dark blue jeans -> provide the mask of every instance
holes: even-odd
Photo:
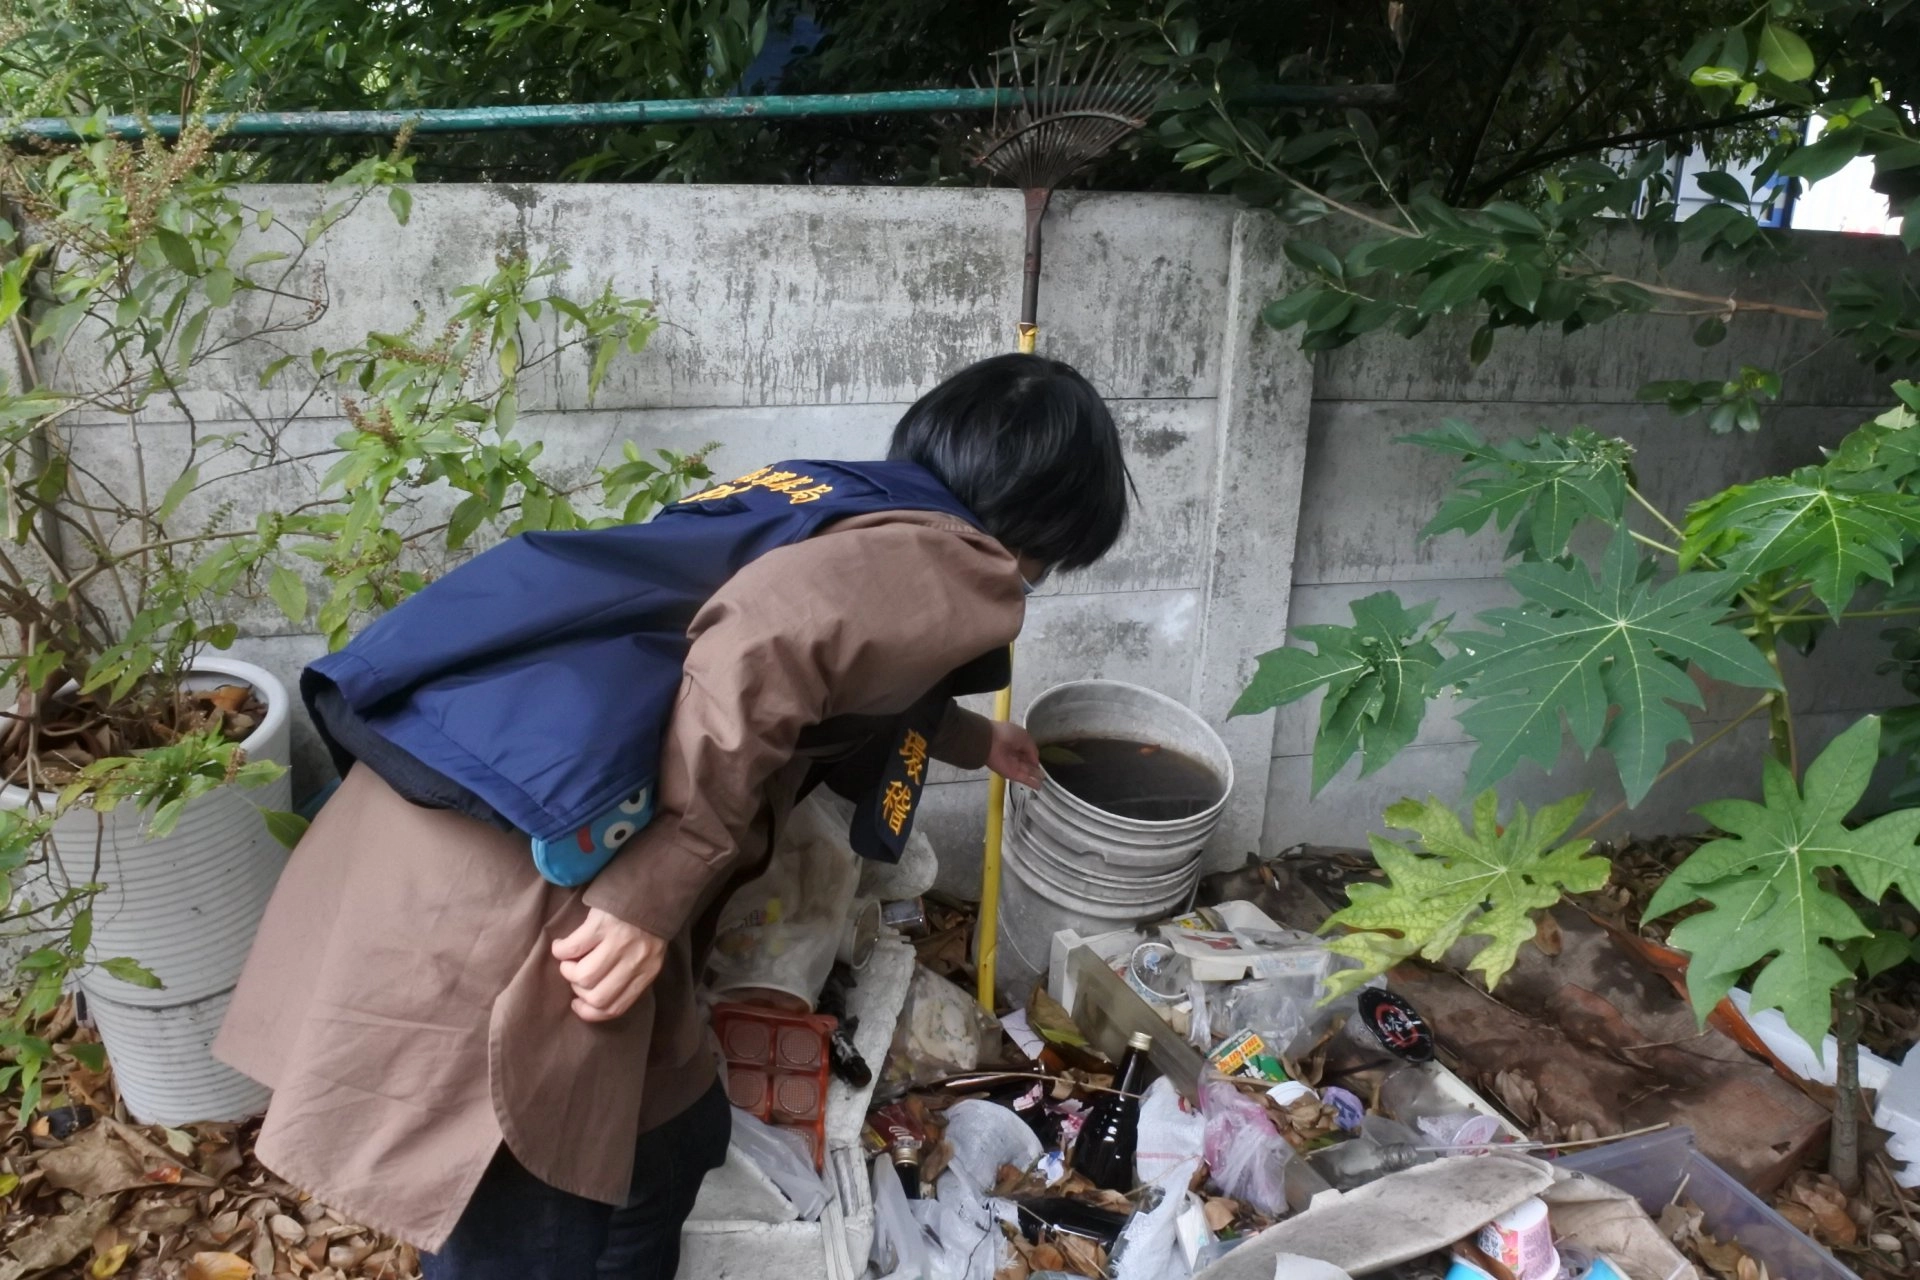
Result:
[[[502,1146],[441,1252],[420,1258],[425,1280],[673,1280],[679,1258],[680,1233],[705,1175],[724,1162],[731,1133],[731,1113],[722,1085],[717,1084],[683,1114],[639,1137],[629,1203],[618,1209],[558,1190],[533,1177]]]

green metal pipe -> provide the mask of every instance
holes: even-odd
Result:
[[[395,135],[408,128],[415,133],[456,133],[556,127],[612,127],[654,124],[989,110],[1018,101],[1015,89],[952,88],[844,94],[698,98],[556,105],[507,105],[405,110],[210,113],[204,118],[208,127],[232,137]],[[1363,105],[1391,100],[1394,86],[1281,86],[1260,89],[1254,96],[1263,103],[1303,106]],[[6,140],[75,143],[95,135],[93,122],[52,117],[22,119],[0,129]],[[118,115],[106,117],[97,127],[113,138],[179,137],[183,119],[174,113],[148,116]]]

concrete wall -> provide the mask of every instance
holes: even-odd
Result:
[[[1689,504],[1727,485],[1818,461],[1818,450],[1892,403],[1889,378],[1857,364],[1841,342],[1807,355],[1821,340],[1807,321],[1739,316],[1726,343],[1703,351],[1690,338],[1699,316],[1658,315],[1619,321],[1576,333],[1502,334],[1491,357],[1477,369],[1466,359],[1467,330],[1442,323],[1413,343],[1388,339],[1323,354],[1316,365],[1289,623],[1350,622],[1350,601],[1386,589],[1411,602],[1430,600],[1466,628],[1473,613],[1513,599],[1500,578],[1505,534],[1418,536],[1448,487],[1455,460],[1394,440],[1460,417],[1494,440],[1580,425],[1630,441],[1642,490],[1676,522]],[[1449,698],[1434,705],[1415,744],[1366,780],[1353,762],[1316,797],[1310,797],[1311,754],[1320,701],[1317,697],[1277,712],[1266,828],[1269,850],[1301,841],[1350,844],[1378,824],[1380,808],[1402,795],[1459,799],[1473,744],[1461,730]],[[1809,752],[1862,714],[1904,700],[1896,680],[1872,674],[1884,651],[1877,623],[1863,621],[1827,635],[1814,658],[1788,662],[1788,683]],[[1721,794],[1757,794],[1764,716],[1747,720],[1615,823],[1608,834],[1678,830],[1698,826],[1690,807]],[[1653,379],[1722,379],[1743,364],[1787,370],[1782,400],[1754,436],[1714,437],[1699,416],[1683,419],[1634,400],[1637,387]],[[1678,288],[1793,302],[1839,269],[1903,263],[1897,244],[1818,233],[1792,236],[1800,260],[1741,278],[1692,266],[1665,273]],[[1591,817],[1622,799],[1609,761],[1582,761],[1570,742],[1552,774],[1524,765],[1501,790],[1530,802],[1592,788]],[[1708,681],[1704,709],[1691,714],[1699,741],[1751,706],[1756,694]],[[1637,236],[1615,238],[1607,259],[1629,275],[1658,278]]]
[[[1449,467],[1389,441],[1454,414],[1497,436],[1580,420],[1639,442],[1650,490],[1674,500],[1794,461],[1861,418],[1885,384],[1830,352],[1795,370],[1786,408],[1760,437],[1730,445],[1631,399],[1646,378],[1717,375],[1741,361],[1780,364],[1803,340],[1786,325],[1738,325],[1728,346],[1701,354],[1678,319],[1613,324],[1591,335],[1509,340],[1477,371],[1464,362],[1465,336],[1438,332],[1413,344],[1390,338],[1311,362],[1257,321],[1260,306],[1285,288],[1284,228],[1222,199],[1123,195],[1058,198],[1047,226],[1041,350],[1081,367],[1110,399],[1123,426],[1142,501],[1126,541],[1093,571],[1061,577],[1032,601],[1017,660],[1016,708],[1056,681],[1100,675],[1135,681],[1183,699],[1223,727],[1239,780],[1216,850],[1222,862],[1303,839],[1357,842],[1383,802],[1411,790],[1456,794],[1467,751],[1450,716],[1434,714],[1419,744],[1375,780],[1338,779],[1315,801],[1305,795],[1314,707],[1227,722],[1224,715],[1262,650],[1281,642],[1289,621],[1341,618],[1348,598],[1389,585],[1457,611],[1497,597],[1498,545],[1488,540],[1415,541]],[[617,361],[594,403],[586,403],[583,362],[563,361],[523,390],[520,434],[543,438],[551,458],[584,475],[622,439],[682,449],[717,440],[716,471],[733,474],[782,456],[874,456],[903,407],[954,367],[1011,347],[1019,289],[1022,217],[1018,194],[1007,191],[551,186],[418,188],[409,227],[371,203],[329,234],[311,267],[332,305],[298,343],[338,347],[425,313],[430,333],[453,306],[452,288],[485,276],[502,251],[566,259],[565,287],[577,296],[607,285],[656,299],[665,323],[645,353]],[[186,399],[202,434],[292,410],[287,394],[255,389],[268,353],[241,350]],[[974,883],[984,782],[943,769],[931,785],[926,815],[956,891]],[[250,611],[241,651],[290,676],[321,649],[317,636],[288,633],[265,602]],[[288,467],[219,492],[242,506],[296,502],[315,472]],[[1882,246],[1805,236],[1812,272],[1879,260]],[[1867,680],[1821,683],[1817,708],[1835,719],[1876,699]],[[250,194],[298,224],[320,207],[320,191],[264,187]],[[295,436],[320,450],[340,426],[339,405],[320,398],[306,407]],[[82,425],[97,466],[125,468],[122,425]],[[146,433],[152,450],[185,447],[185,415],[155,407]],[[325,759],[302,725],[299,786],[317,785]],[[428,494],[423,519],[448,505]]]

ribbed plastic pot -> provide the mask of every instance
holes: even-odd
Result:
[[[1198,881],[1202,848],[1219,819],[1233,782],[1232,762],[1225,745],[1201,717],[1167,696],[1122,681],[1088,680],[1060,684],[1037,697],[1028,710],[1025,725],[1040,744],[1083,738],[1117,738],[1149,743],[1204,763],[1222,783],[1218,802],[1189,818],[1160,822],[1133,819],[1101,810],[1049,779],[1037,790],[1013,788],[1003,853],[1004,870],[998,928],[997,982],[1008,997],[1022,1002],[1035,979],[1046,970],[1053,933],[1069,928],[1083,934],[1105,932],[1161,918],[1184,907]]]
[[[186,805],[173,832],[158,840],[146,835],[147,815],[128,804],[104,815],[77,805],[55,824],[51,873],[57,885],[97,882],[105,886],[94,900],[92,954],[102,957],[128,956],[152,971],[163,984],[158,990],[136,986],[95,968],[79,975],[131,1114],[140,1122],[170,1124],[241,1119],[264,1108],[267,1090],[213,1060],[209,1049],[288,853],[266,829],[261,809],[290,809],[290,780],[285,776],[261,789],[220,788]],[[262,667],[223,656],[200,658],[188,682],[192,687],[249,684],[268,708],[264,720],[242,743],[249,759],[289,763],[290,699],[283,685]],[[22,808],[30,797],[16,786],[0,795],[0,805]]]

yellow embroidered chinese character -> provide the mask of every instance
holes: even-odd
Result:
[[[900,835],[913,807],[913,794],[905,783],[895,780],[889,782],[880,800],[880,812],[893,834]]]
[[[899,753],[905,762],[905,769],[908,776],[914,783],[924,784],[928,745],[925,738],[918,731],[909,729]]]
[[[825,484],[818,484],[811,488],[793,491],[788,494],[790,503],[796,505],[817,500],[832,491],[833,486]]]
[[[754,480],[755,486],[778,492],[790,487],[797,481],[805,482],[805,478],[801,477],[797,473],[786,471],[770,471]]]

